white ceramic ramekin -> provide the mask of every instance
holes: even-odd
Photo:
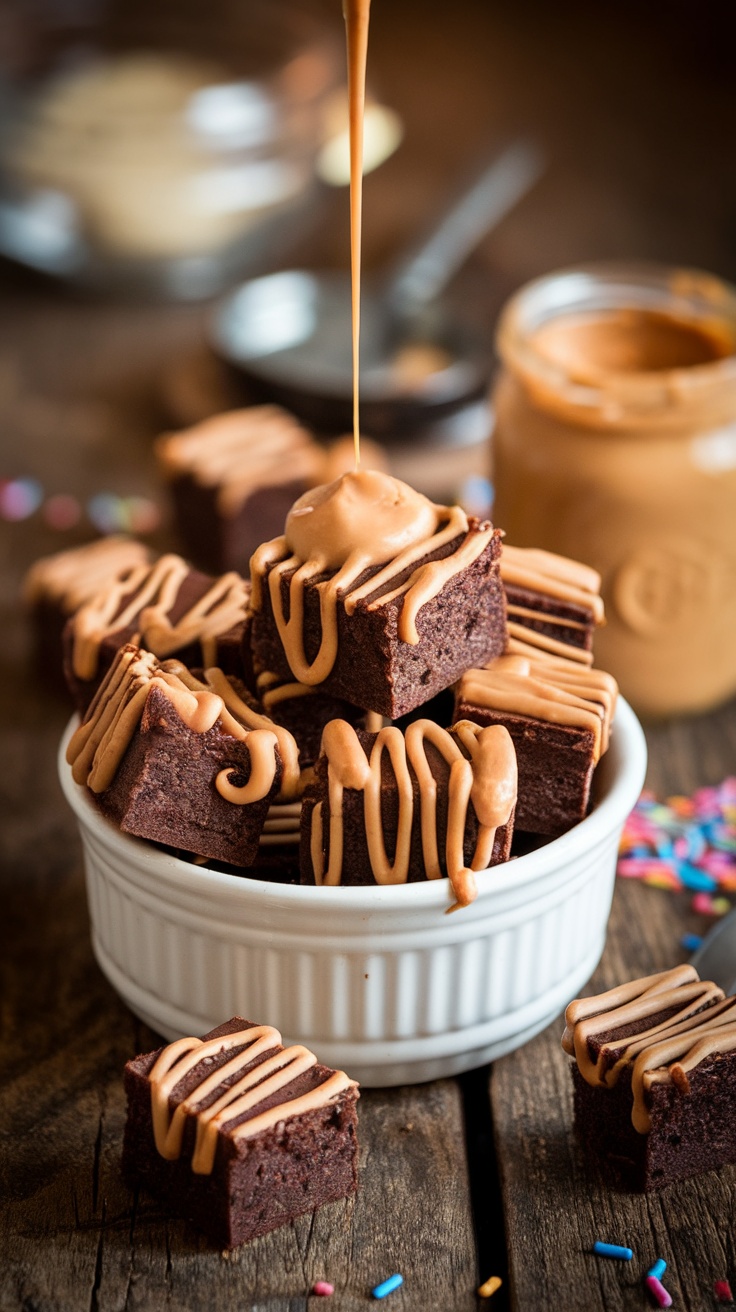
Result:
[[[277,885],[200,868],[123,834],[101,816],[84,788],[75,784],[63,755],[71,726],[61,746],[60,773],[63,790],[78,819],[83,840],[93,945],[101,969],[132,1010],[166,1038],[203,1033],[236,1013],[278,1027],[285,1040],[306,1042],[326,1064],[346,1070],[365,1085],[382,1086],[433,1079],[476,1067],[519,1046],[548,1024],[587,981],[601,956],[613,891],[617,847],[624,820],[636,801],[644,779],[647,749],[641,728],[629,705],[619,700],[610,747],[596,773],[594,806],[587,818],[562,837],[529,854],[478,875],[478,898],[470,907],[448,915],[448,881],[370,888],[320,888]]]

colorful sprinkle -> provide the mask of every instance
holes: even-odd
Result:
[[[654,1276],[647,1275],[645,1279],[646,1286],[657,1305],[662,1308],[667,1308],[672,1306],[672,1297],[661,1283],[659,1279]]]
[[[698,789],[691,798],[676,795],[661,803],[648,790],[642,793],[636,807],[627,820],[621,840],[617,873],[624,878],[638,879],[650,886],[676,891],[685,888],[694,893],[693,908],[697,913],[712,916],[726,913],[725,900],[715,895],[736,891],[736,775],[725,779],[716,787]]]
[[[647,1276],[660,1280],[667,1267],[667,1264],[665,1260],[660,1258],[651,1266],[647,1272]]]
[[[724,897],[718,897],[713,899],[713,912],[716,916],[721,917],[729,913],[732,905],[730,901]]]
[[[481,1298],[490,1298],[502,1285],[502,1279],[497,1276],[491,1276],[478,1288],[477,1293]]]
[[[324,1280],[320,1280],[315,1282],[312,1288],[312,1294],[323,1297],[328,1297],[334,1294],[334,1286],[330,1283]]]
[[[21,478],[14,480],[0,482],[0,516],[8,522],[17,522],[27,519],[36,511],[43,501],[43,488],[37,480],[32,478]]]
[[[397,1273],[388,1278],[373,1288],[371,1292],[374,1299],[382,1299],[391,1293],[403,1284],[403,1276]]]
[[[702,945],[703,937],[693,933],[686,933],[681,937],[680,944],[685,951],[692,952],[696,951]]]
[[[733,1296],[730,1284],[727,1280],[719,1280],[714,1283],[714,1294],[720,1303],[733,1303]]]
[[[596,1241],[593,1246],[593,1253],[597,1255],[620,1260],[630,1261],[633,1257],[633,1250],[629,1247],[612,1244],[601,1241]]]

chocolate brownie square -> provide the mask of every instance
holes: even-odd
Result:
[[[473,872],[509,859],[516,791],[516,763],[512,742],[504,728],[479,729],[472,724],[457,725],[452,733],[425,719],[411,724],[404,735],[393,725],[374,733],[357,732],[344,721],[332,721],[324,731],[322,753],[316,762],[314,783],[307,789],[302,808],[301,870],[303,883],[362,885],[414,882],[448,876],[458,904],[467,905],[477,894]]]
[[[132,539],[115,535],[44,557],[36,561],[26,574],[23,586],[23,598],[32,627],[34,660],[47,685],[68,692],[63,672],[62,634],[69,617],[104,588],[125,583],[136,571],[150,563],[153,554],[145,545]]]
[[[507,601],[507,618],[510,652],[538,659],[563,656],[583,664],[591,664],[594,630],[605,621],[603,603],[600,595],[601,579],[595,570],[569,558],[538,549],[513,547],[504,542],[500,570]]]
[[[586,816],[594,767],[607,746],[618,691],[614,679],[603,671],[572,666],[565,662],[533,662],[518,656],[505,655],[482,670],[468,670],[459,681],[456,693],[456,718],[482,725],[505,725],[513,740],[518,764],[518,797],[515,822],[518,830],[555,837],[567,831]]]
[[[159,663],[152,654],[128,644],[120,650],[85,719],[71,739],[66,753],[76,782],[87,785],[101,811],[127,833],[207,858],[242,866],[252,865],[258,855],[259,841],[269,808],[279,791],[283,767],[276,732],[250,728],[235,716],[224,699],[202,684],[195,690]]]
[[[685,965],[617,987],[595,997],[576,1000],[567,1009],[563,1049],[576,1059],[572,1067],[576,1129],[588,1155],[612,1181],[624,1187],[645,1190],[659,1188],[681,1178],[736,1162],[736,1002],[713,983],[701,981],[693,966]]]
[[[327,1203],[347,1197],[357,1189],[357,1084],[346,1075],[319,1064],[313,1054],[301,1045],[284,1047],[278,1030],[235,1017],[198,1039],[189,1037],[127,1062],[124,1077],[128,1108],[123,1150],[123,1169],[131,1183],[143,1186],[158,1196],[169,1211],[190,1220],[224,1250],[249,1241]]]
[[[501,653],[506,646],[505,600],[499,574],[500,532],[473,518],[461,525],[459,532],[435,547],[430,537],[426,552],[408,565],[393,570],[393,562],[367,568],[335,602],[336,641],[334,661],[319,685],[320,691],[393,720],[408,713],[451,685],[469,665],[485,663]],[[273,569],[280,570],[278,604],[286,620],[291,615],[292,587],[299,567],[284,569],[289,549],[276,542],[270,557],[263,548],[252,560],[253,601],[252,644],[255,664],[285,681],[293,678],[306,683],[300,669],[293,670],[280,633],[269,580]],[[335,573],[312,574],[303,584],[302,642],[306,663],[314,663],[322,646],[324,630],[322,594]],[[413,638],[402,637],[404,609],[409,607],[413,584],[421,572],[439,561],[445,568],[443,581],[419,608]]]
[[[104,589],[76,611],[64,631],[64,670],[78,712],[85,712],[119,649],[126,642],[138,643],[161,659],[176,657],[189,667],[217,666],[229,674],[241,676],[244,640],[249,612],[250,585],[234,572],[215,579],[194,570],[180,557],[169,553],[150,565],[143,565],[122,580]]]

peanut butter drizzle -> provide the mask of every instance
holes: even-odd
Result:
[[[478,896],[474,872],[489,866],[497,828],[508,823],[516,801],[517,772],[515,751],[508,732],[500,726],[483,729],[465,720],[453,727],[456,738],[430,720],[418,720],[408,727],[405,738],[396,726],[386,726],[379,731],[368,759],[354,729],[345,720],[331,720],[325,727],[321,746],[328,762],[329,834],[329,864],[324,871],[322,803],[316,804],[312,816],[311,853],[315,883],[334,886],[341,882],[343,859],[343,793],[346,788],[363,792],[365,829],[371,868],[377,885],[405,883],[408,878],[414,806],[411,765],[419,784],[421,842],[426,879],[438,879],[442,876],[437,837],[437,785],[427,758],[425,743],[431,742],[450,766],[445,862],[457,905],[466,906]],[[398,792],[398,827],[393,862],[386,852],[381,810],[381,763],[384,750],[389,753]],[[469,803],[473,803],[480,828],[470,868],[465,865],[463,846]]]
[[[212,1174],[219,1130],[236,1140],[251,1138],[285,1120],[326,1106],[344,1091],[358,1086],[343,1071],[335,1071],[321,1085],[293,1099],[286,1097],[269,1109],[228,1130],[228,1123],[253,1109],[275,1093],[282,1093],[297,1076],[317,1065],[317,1058],[301,1044],[282,1048],[280,1032],[271,1026],[255,1026],[205,1041],[191,1037],[180,1039],[163,1049],[149,1074],[154,1141],[159,1154],[169,1161],[180,1158],[187,1116],[196,1117],[196,1135],[191,1167],[195,1174]],[[203,1077],[190,1094],[171,1110],[170,1098],[177,1084],[201,1063],[209,1063],[222,1052],[237,1048],[242,1049],[232,1059],[209,1074],[205,1065]],[[266,1052],[274,1052],[226,1088],[209,1107],[196,1111],[197,1106]]]
[[[181,663],[173,660],[165,662],[163,668],[174,673],[187,687],[196,692],[211,691],[221,698],[224,707],[223,716],[223,725],[232,736],[244,739],[254,730],[266,730],[276,737],[283,767],[282,784],[277,801],[288,801],[298,796],[300,789],[300,776],[299,753],[296,741],[290,732],[250,706],[239,696],[223,671],[215,666],[204,671],[203,680],[199,680]],[[229,793],[238,791],[229,785]]]
[[[75,782],[86,785],[98,795],[109,788],[139,724],[152,686],[158,687],[171,702],[178,716],[191,731],[204,734],[219,722],[224,733],[247,743],[252,765],[248,782],[238,789],[230,781],[231,769],[221,770],[215,780],[215,788],[226,801],[241,805],[263,799],[272,788],[277,768],[276,752],[278,744],[276,727],[248,729],[231,714],[221,697],[209,687],[192,680],[196,687],[187,686],[174,671],[161,665],[153,654],[128,643],[121,648],[90,706],[85,720],[71,737],[66,754]]]
[[[351,260],[352,328],[353,392],[353,429],[356,472],[360,466],[359,387],[360,287],[362,212],[363,128],[364,123],[365,89],[370,0],[343,0],[343,12],[346,28],[348,79],[350,161],[350,236]]]
[[[578,605],[592,611],[594,622],[598,625],[605,623],[604,606],[600,595],[601,577],[595,570],[575,560],[549,552],[532,548],[519,548],[504,544],[500,567],[502,582],[541,593],[545,596]],[[555,617],[555,622],[561,622]]]
[[[590,1085],[612,1088],[625,1068],[631,1068],[633,1101],[632,1124],[639,1133],[646,1134],[652,1126],[647,1103],[647,1094],[654,1083],[674,1081],[683,1094],[689,1092],[688,1072],[714,1053],[736,1050],[736,998],[724,998],[723,991],[711,982],[700,981],[693,966],[685,965],[622,985],[595,997],[575,1000],[565,1012],[566,1027],[562,1041],[563,1049],[575,1058],[581,1074]],[[592,1058],[588,1040],[673,1009],[675,1014],[627,1040],[612,1038],[602,1044],[596,1062]]]
[[[248,606],[248,585],[234,571],[219,577],[202,597],[173,625],[168,616],[191,567],[177,555],[164,555],[152,567],[142,566],[127,578],[112,585],[79,609],[73,619],[73,668],[77,678],[89,680],[95,677],[101,642],[110,634],[123,630],[136,622],[141,643],[158,657],[163,658],[195,641],[201,642],[204,665],[213,665],[216,659],[217,639],[244,619]]]
[[[597,669],[582,669],[544,662],[534,662],[520,655],[505,654],[483,669],[471,669],[461,677],[458,687],[459,701],[484,708],[587,730],[593,734],[593,755],[596,762],[607,749],[617,696],[617,686],[611,675]]]
[[[593,653],[552,638],[516,622],[507,619],[508,642],[506,650],[508,654],[524,656],[533,661],[539,661],[557,668],[576,666],[591,667],[593,663]]]
[[[164,435],[157,440],[155,449],[159,464],[165,476],[171,480],[187,474],[203,487],[218,487],[217,499],[219,511],[226,516],[235,515],[253,488],[304,479],[308,483],[319,481],[325,454],[309,433],[293,416],[275,405],[262,405],[219,414],[181,432]]]
[[[404,599],[397,626],[400,639],[415,646],[420,640],[416,624],[418,610],[441,590],[447,580],[478,557],[494,534],[490,524],[470,532],[467,516],[461,508],[437,506],[402,482],[377,471],[356,471],[300,497],[288,515],[285,535],[261,546],[251,558],[252,607],[255,612],[262,607],[263,581],[267,571],[272,608],[289,666],[298,682],[311,686],[325,681],[332,669],[338,652],[337,603],[351,615],[359,602],[388,586],[405,571],[412,570],[405,582],[371,601],[370,608],[375,610],[401,595]],[[303,646],[304,584],[334,570],[319,586],[321,637],[319,652],[309,663]],[[418,565],[424,556],[463,534],[467,535],[456,551],[441,561]],[[294,570],[289,586],[289,619],[285,619],[281,580],[289,572]],[[381,565],[385,567],[357,588],[355,583],[367,569]]]
[[[37,560],[27,573],[24,583],[23,593],[26,604],[33,604],[48,599],[58,603],[65,614],[70,615],[113,581],[127,582],[135,569],[149,566],[151,552],[143,544],[121,536],[113,536]]]

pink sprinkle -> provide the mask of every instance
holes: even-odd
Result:
[[[714,909],[713,900],[711,896],[703,891],[694,895],[691,902],[691,909],[698,914],[711,915],[715,914]]]
[[[649,1291],[657,1305],[662,1308],[666,1308],[672,1306],[672,1300],[671,1296],[658,1279],[652,1275],[645,1278],[645,1283]]]
[[[714,1283],[714,1293],[719,1302],[724,1303],[733,1303],[733,1296],[730,1284],[727,1280],[719,1280]]]
[[[312,1289],[312,1293],[317,1296],[328,1297],[334,1293],[334,1287],[331,1283],[321,1280],[314,1283]]]

